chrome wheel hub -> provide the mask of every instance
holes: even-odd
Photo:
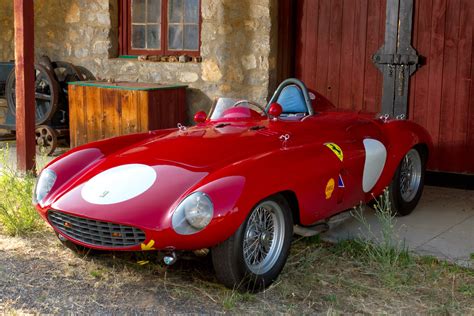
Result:
[[[416,196],[418,192],[421,182],[422,168],[422,163],[421,158],[417,150],[411,149],[404,158],[402,162],[400,174],[400,190],[402,199],[406,202],[411,202]]]
[[[272,201],[265,201],[256,207],[249,218],[244,236],[243,245],[244,260],[249,270],[256,274],[263,274],[269,271],[274,266],[278,259],[283,248],[284,236],[284,218],[283,211],[277,203]]]

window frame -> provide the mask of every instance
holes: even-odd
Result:
[[[170,50],[168,47],[168,32],[169,28],[168,21],[168,6],[169,0],[162,0],[161,9],[161,49],[146,50],[136,49],[132,49],[132,28],[131,5],[132,0],[120,0],[119,5],[119,50],[121,56],[136,56],[145,55],[152,56],[157,55],[176,56],[187,55],[193,57],[199,57],[201,52],[202,10],[202,0],[199,0],[198,24],[198,50],[194,51],[184,50]]]

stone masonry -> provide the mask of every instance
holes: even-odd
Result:
[[[117,0],[35,0],[35,31],[36,55],[48,54],[53,60],[65,60],[85,67],[92,71],[98,78],[131,81],[165,83],[184,83],[189,85],[188,99],[189,117],[198,110],[208,110],[214,98],[222,95],[249,99],[264,104],[275,87],[276,59],[276,22],[277,0],[254,1],[250,0],[202,0],[202,39],[201,54],[203,59],[202,63],[175,63],[142,61],[118,58],[118,7]],[[13,16],[11,0],[0,0],[0,61],[13,59]]]

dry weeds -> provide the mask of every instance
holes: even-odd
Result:
[[[303,239],[295,241],[290,258],[279,280],[266,291],[255,295],[228,290],[217,283],[209,258],[193,258],[178,261],[175,266],[168,268],[159,263],[157,254],[110,253],[84,257],[79,257],[63,247],[49,231],[27,238],[0,236],[0,314],[50,313],[55,314],[73,313],[86,314],[124,314],[204,313],[309,314],[322,313],[331,315],[340,313],[397,314],[452,314],[474,314],[474,271],[461,268],[426,257],[414,260],[411,265],[402,267],[395,277],[395,282],[386,283],[380,276],[374,266],[364,261],[364,255],[356,245],[350,242],[337,245],[324,244],[314,239]]]

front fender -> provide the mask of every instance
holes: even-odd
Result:
[[[52,198],[72,187],[74,180],[77,176],[90,169],[101,162],[108,156],[133,145],[151,138],[167,135],[171,130],[164,130],[145,133],[127,135],[99,141],[80,146],[71,150],[47,164],[44,169],[50,169],[54,171],[58,177],[48,196],[42,201],[41,206],[46,205],[52,202]]]

